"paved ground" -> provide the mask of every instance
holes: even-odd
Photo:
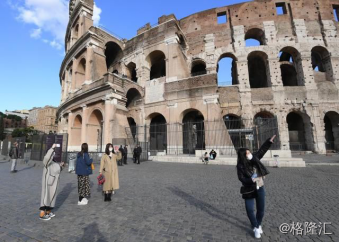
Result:
[[[326,155],[315,154],[297,155],[293,155],[293,157],[302,158],[307,162],[305,163],[316,163],[314,164],[321,163],[328,163],[330,164],[339,163],[339,154],[335,153],[331,153]]]
[[[40,201],[42,168],[20,165],[18,174],[9,174],[10,163],[0,163],[0,241],[255,241],[244,207],[244,202],[239,193],[240,183],[237,178],[235,166],[199,165],[169,163],[145,162],[140,165],[130,164],[119,169],[121,187],[113,197],[112,203],[102,201],[101,190],[96,184],[96,175],[91,175],[92,185],[92,197],[87,206],[77,206],[77,187],[76,176],[64,171],[61,176],[55,212],[56,217],[49,221],[38,220],[38,210]],[[266,212],[263,224],[264,232],[261,241],[339,241],[339,166],[308,166],[304,168],[270,168],[271,173],[266,180]],[[308,234],[304,236],[280,233],[279,226],[284,223],[311,222],[317,223],[332,222],[325,229],[333,235],[314,235]]]

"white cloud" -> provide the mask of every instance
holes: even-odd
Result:
[[[33,38],[38,39],[42,36],[41,35],[42,32],[40,28],[36,29],[34,29],[32,30],[30,36]]]
[[[68,6],[68,0],[23,0],[22,4],[17,4],[16,8],[19,13],[17,19],[25,23],[35,25],[36,28],[32,30],[30,35],[32,38],[39,39],[42,33],[46,33],[50,34],[53,41],[49,41],[51,46],[58,49],[62,46],[64,42],[64,38],[69,16],[68,15],[69,11]]]
[[[99,24],[100,19],[100,15],[102,11],[96,4],[97,3],[94,3],[93,16],[94,26],[98,26]]]

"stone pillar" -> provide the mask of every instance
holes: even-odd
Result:
[[[242,25],[238,25],[240,26],[235,26],[233,27],[234,37],[235,42],[233,43],[235,48],[244,48],[245,46],[245,39],[244,26]]]
[[[263,21],[264,29],[266,40],[266,45],[272,45],[277,43],[276,34],[277,36],[277,31],[275,26],[275,22],[273,21]]]
[[[315,82],[314,75],[314,73],[311,61],[311,56],[310,52],[303,52],[305,53],[301,53],[301,62],[303,69],[305,84],[306,89],[307,91],[306,95],[308,100],[318,100],[318,97],[317,86]]]
[[[324,124],[321,123],[321,121],[319,109],[319,104],[313,103],[312,102],[309,112],[311,115],[310,120],[311,118],[311,123],[313,124],[312,128],[314,137],[314,148],[317,153],[324,154],[326,153],[325,143]],[[306,122],[305,124],[305,130],[306,128]]]
[[[71,89],[72,91],[76,89],[76,77],[75,73],[76,75],[77,65],[78,63],[76,58],[73,58],[72,69],[72,73],[71,86],[72,88]]]
[[[335,57],[331,56],[331,62],[333,73],[333,81],[339,90],[339,57],[333,56]]]
[[[87,128],[88,114],[89,116],[88,111],[88,107],[85,105],[83,105],[82,108],[82,119],[81,136],[81,142],[83,143],[87,143],[88,139],[87,138]]]
[[[277,119],[279,132],[280,144],[280,150],[290,150],[289,139],[289,133],[288,124],[286,120],[286,114],[281,114],[281,113],[277,115]]]
[[[249,78],[248,65],[247,60],[241,60],[237,61],[237,69],[239,84],[239,88],[240,102],[243,115],[242,116],[243,119],[252,119],[252,110],[251,91],[250,87]]]
[[[104,145],[108,143],[112,143],[113,133],[113,126],[115,106],[114,104],[117,104],[117,99],[105,98],[105,106],[104,123],[103,130],[104,128],[103,135],[104,135],[103,142],[104,140]],[[118,124],[119,123],[115,124],[118,125]]]
[[[68,134],[68,146],[70,149],[71,152],[72,150],[71,146],[72,136],[72,130],[73,122],[75,117],[73,113],[71,112],[69,112],[68,115],[68,124],[67,128]]]
[[[93,50],[92,46],[88,45],[87,47],[86,58],[86,62],[85,79],[85,83],[88,83],[93,81],[92,78],[92,73],[93,67],[92,69],[93,57]]]

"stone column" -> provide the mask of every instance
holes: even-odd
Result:
[[[68,146],[70,149],[71,152],[72,150],[71,146],[72,136],[72,130],[73,122],[75,117],[73,113],[71,112],[69,112],[68,115],[68,124],[67,128],[68,134]]]
[[[71,86],[72,88],[71,89],[72,91],[76,89],[76,74],[75,76],[76,72],[77,66],[78,63],[76,58],[73,58],[72,69],[72,73]]]
[[[324,154],[326,153],[325,140],[324,128],[324,124],[321,123],[321,119],[319,109],[319,104],[317,103],[312,103],[310,109],[308,109],[311,116],[310,118],[313,125],[312,127],[314,138],[314,144],[315,148],[314,148],[317,153]]]
[[[286,114],[281,114],[281,113],[277,115],[277,119],[279,132],[280,146],[280,150],[290,150],[289,139],[289,133],[288,124],[286,120]]]
[[[103,130],[104,139],[103,137],[104,145],[108,143],[112,143],[113,133],[113,128],[112,124],[114,121],[114,114],[115,108],[114,104],[117,104],[117,99],[105,98],[105,104],[104,125],[103,127],[104,131]]]
[[[88,45],[87,47],[86,58],[86,62],[85,79],[85,83],[89,83],[93,81],[92,78],[92,73],[93,53],[93,49],[91,45]]]
[[[81,136],[81,142],[83,143],[87,143],[88,139],[87,138],[87,129],[88,113],[88,107],[85,105],[83,105],[82,108],[82,119]]]

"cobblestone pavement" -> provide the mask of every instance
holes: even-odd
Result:
[[[339,154],[335,153],[331,153],[331,154],[324,155],[318,154],[312,154],[298,155],[294,155],[294,157],[301,158],[303,158],[304,159],[306,163],[316,163],[314,164],[321,163],[328,163],[330,164],[339,163]]]
[[[96,184],[96,174],[91,175],[92,187],[92,195],[87,206],[77,206],[77,181],[75,175],[62,171],[55,211],[56,217],[48,221],[42,221],[38,218],[41,187],[42,168],[20,165],[18,173],[10,174],[10,163],[0,163],[0,216],[0,241],[339,241],[339,166],[308,166],[304,168],[269,168],[271,173],[266,177],[266,211],[263,223],[264,233],[261,240],[254,239],[245,210],[244,202],[239,193],[240,183],[237,178],[235,166],[199,165],[169,163],[145,162],[140,165],[130,164],[119,168],[120,188],[113,197],[112,203],[102,201],[101,189]],[[316,222],[332,222],[325,229],[333,235],[312,235],[298,236],[291,233],[284,234],[279,232],[279,225],[291,222]]]

